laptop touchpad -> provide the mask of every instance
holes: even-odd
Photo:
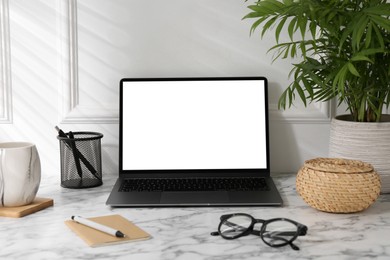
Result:
[[[225,203],[229,202],[228,192],[223,191],[211,192],[163,192],[161,198],[161,204],[201,204],[205,205],[219,203]]]

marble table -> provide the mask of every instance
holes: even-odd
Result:
[[[331,214],[318,211],[308,206],[297,194],[295,188],[295,174],[284,174],[274,175],[275,182],[280,191],[285,203],[283,207],[219,207],[185,208],[113,208],[106,206],[105,202],[114,183],[116,176],[105,174],[103,186],[80,190],[60,188],[59,176],[43,177],[38,196],[54,198],[54,206],[20,219],[0,217],[0,259],[32,259],[36,260],[53,259],[179,259],[187,260],[198,259],[347,259],[390,259],[390,195],[381,195],[375,204],[363,212],[351,214]],[[210,236],[210,232],[217,230],[220,214],[241,212],[250,214],[257,218],[267,219],[277,217],[288,217],[308,226],[308,234],[295,241],[301,251],[294,251],[288,246],[281,248],[272,248],[263,243],[258,236],[249,236],[234,240],[225,240],[219,237]],[[89,247],[63,223],[75,214],[87,217],[120,214],[142,228],[154,237],[150,240],[93,248]]]

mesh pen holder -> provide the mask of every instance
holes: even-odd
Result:
[[[104,134],[93,132],[73,132],[73,138],[57,136],[60,144],[61,181],[61,186],[67,188],[79,189],[80,188],[89,188],[99,186],[103,184],[102,179],[101,152],[101,140]]]

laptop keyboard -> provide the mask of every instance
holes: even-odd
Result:
[[[119,190],[120,192],[145,191],[156,191],[154,192],[163,191],[254,191],[263,190],[261,191],[269,190],[265,178],[260,178],[254,177],[252,178],[190,178],[182,179],[184,178],[170,179],[125,179],[122,184]]]

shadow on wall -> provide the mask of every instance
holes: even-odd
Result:
[[[269,82],[269,122],[271,165],[271,172],[285,172],[296,173],[302,166],[305,160],[311,159],[317,157],[327,157],[329,144],[330,122],[326,117],[323,112],[319,110],[318,106],[314,106],[306,108],[297,100],[297,104],[290,108],[284,114],[282,110],[278,110],[278,100],[285,87],[275,82]]]
[[[276,120],[271,116],[275,113],[271,113],[272,110],[277,110],[278,100],[283,91],[283,87],[279,84],[275,82],[270,81],[268,88],[269,112],[269,137],[270,141],[271,171],[274,172],[295,172],[295,170],[301,166],[299,164],[302,160],[298,146],[297,141],[297,137],[291,124],[291,123],[286,120],[284,121]]]
[[[103,175],[107,174],[112,175],[118,176],[119,166],[119,159],[118,150],[119,152],[118,144],[114,144],[102,143],[102,167]]]
[[[270,154],[271,172],[290,172],[295,173],[300,167],[303,160],[297,143],[297,139],[293,129],[292,125],[286,122],[274,122],[270,119],[269,131],[270,145]]]

